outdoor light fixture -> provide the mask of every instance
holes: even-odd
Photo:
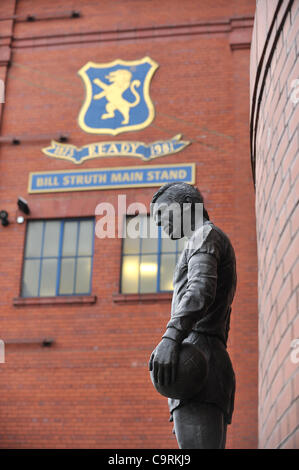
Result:
[[[18,224],[22,224],[24,221],[24,217],[22,216],[18,216],[16,221],[17,221]]]
[[[28,215],[29,213],[30,215],[30,210],[27,201],[21,197],[19,197],[17,203],[18,206],[21,211]]]
[[[3,226],[7,226],[9,223],[8,219],[8,215],[7,211],[3,210],[0,211],[0,216],[1,222]]]

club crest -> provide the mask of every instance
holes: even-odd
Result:
[[[143,129],[151,123],[154,117],[154,106],[149,95],[149,90],[151,78],[159,65],[149,57],[144,57],[143,59],[132,61],[124,61],[119,59],[109,63],[99,64],[90,61],[77,72],[82,78],[86,88],[86,97],[78,118],[79,125],[85,132],[97,134],[106,134],[115,135],[125,132]]]

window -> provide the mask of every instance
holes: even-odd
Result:
[[[28,221],[27,229],[22,282],[22,297],[36,297],[89,294],[91,287],[91,277],[93,254],[94,232],[94,219],[65,219],[67,220]]]
[[[184,247],[185,239],[175,241],[162,234],[162,228],[156,226],[152,217],[141,215],[134,218],[134,224],[138,219],[139,231],[138,229],[139,236],[136,238],[123,237],[123,244],[122,262],[121,279],[121,293],[150,293],[170,291],[173,289],[172,279],[176,263],[180,254]],[[126,230],[134,217],[127,216],[126,221]]]

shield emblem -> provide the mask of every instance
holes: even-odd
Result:
[[[149,91],[151,79],[159,65],[149,57],[144,57],[143,59],[132,61],[124,61],[119,59],[109,63],[99,64],[90,61],[77,72],[82,78],[86,88],[86,97],[78,118],[79,125],[85,132],[97,134],[105,134],[116,135],[123,132],[140,130],[149,125],[152,121],[154,117],[154,106],[150,98]]]

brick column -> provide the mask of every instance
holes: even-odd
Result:
[[[298,227],[299,223],[298,202],[298,154],[299,78],[298,54],[299,50],[299,1],[257,1],[257,6],[251,52],[251,155],[256,188],[256,208],[259,275],[258,283],[259,301],[259,447],[264,448],[299,448],[298,400],[299,378],[296,353],[291,347],[295,339],[299,337],[298,280],[299,276],[298,251]]]

